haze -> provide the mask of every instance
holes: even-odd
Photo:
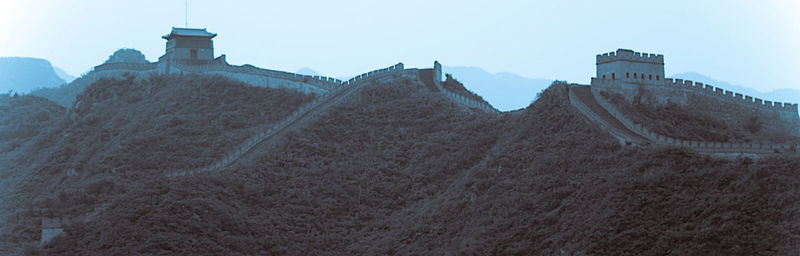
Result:
[[[401,62],[408,67],[430,67],[435,59],[449,66],[476,66],[492,72],[511,72],[529,77],[565,80],[587,84],[595,71],[595,54],[626,48],[665,55],[667,74],[697,72],[722,80],[766,91],[781,88],[800,89],[800,77],[795,74],[800,67],[800,2],[790,1],[559,1],[227,1],[195,1],[189,1],[189,27],[204,27],[220,36],[214,39],[216,54],[226,54],[231,64],[247,64],[292,72],[307,66],[327,76],[347,76]],[[164,40],[159,37],[167,34],[172,26],[184,27],[184,0],[92,1],[87,0],[45,1],[0,0],[0,56],[25,56],[43,58],[73,74],[80,74],[101,63],[118,48],[140,49],[152,62],[164,52]]]

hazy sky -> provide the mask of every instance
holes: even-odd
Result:
[[[714,78],[763,90],[800,87],[800,1],[464,1],[433,1],[429,0],[391,1],[231,1],[189,0],[189,27],[204,27],[220,36],[215,38],[215,54],[226,54],[231,64],[251,64],[261,67],[292,72],[306,66],[328,76],[347,76],[403,62],[409,67],[430,67],[435,59],[449,66],[477,66],[492,72],[508,71],[529,77],[567,80],[586,84],[595,71],[595,55],[621,48],[665,54],[667,75],[690,71],[698,72]],[[164,52],[165,41],[159,37],[170,32],[171,26],[184,26],[184,0],[99,1],[95,0],[0,0],[0,56],[25,56],[45,58],[73,74],[80,74],[101,63],[118,48],[137,48],[153,62]]]

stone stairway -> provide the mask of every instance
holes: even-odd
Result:
[[[638,145],[650,143],[648,142],[650,141],[627,128],[618,120],[611,115],[605,108],[596,101],[592,94],[590,86],[569,86],[569,95],[570,103],[589,120],[597,124],[616,138],[623,144],[634,144]]]
[[[615,137],[622,143],[639,145],[650,144],[663,146],[684,147],[702,153],[721,156],[755,155],[779,153],[796,153],[797,144],[782,144],[758,142],[754,143],[735,143],[690,141],[673,138],[654,133],[645,127],[630,120],[589,86],[571,85],[569,89],[569,95],[570,103],[589,120],[595,123]]]
[[[330,107],[335,105],[365,86],[375,81],[388,76],[401,74],[403,70],[402,63],[392,67],[363,74],[342,84],[342,86],[331,92],[326,94],[296,111],[287,118],[277,124],[268,126],[262,127],[260,132],[245,141],[238,146],[224,157],[211,165],[195,169],[171,171],[166,173],[166,177],[175,177],[191,175],[221,170],[230,166],[249,152],[257,145],[270,141],[276,140],[295,128],[311,122],[318,116]]]

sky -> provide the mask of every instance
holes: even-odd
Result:
[[[502,1],[439,1],[423,0],[389,1],[376,0],[364,1],[234,1],[188,0],[188,26],[204,28],[219,35],[214,40],[215,55],[225,54],[231,64],[250,64],[260,67],[293,72],[307,66],[324,75],[336,77],[353,75],[403,62],[406,67],[430,68],[435,59],[448,66],[474,66],[493,72],[510,72],[527,77],[565,80],[587,84],[595,72],[595,55],[624,48],[642,52],[665,54],[666,75],[695,71],[715,79],[748,86],[764,91],[782,88],[800,88],[800,1],[788,0],[742,1]],[[172,26],[183,27],[187,19],[186,0],[0,0],[0,56],[44,57],[73,75],[79,75],[100,64],[118,48],[134,48],[143,52],[149,60],[154,61],[164,52],[165,42],[161,36],[169,33]]]

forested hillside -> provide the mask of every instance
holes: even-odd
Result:
[[[51,138],[45,164],[29,170],[39,178],[25,180],[13,201],[18,209],[4,231],[3,241],[35,253],[58,255],[171,254],[278,255],[408,254],[417,255],[464,254],[605,255],[783,255],[800,253],[797,218],[800,211],[800,159],[787,155],[759,158],[718,159],[677,148],[623,147],[576,112],[568,102],[566,85],[552,85],[527,109],[495,115],[464,108],[411,79],[369,85],[318,118],[316,122],[296,130],[277,143],[257,146],[246,161],[236,164],[224,172],[167,179],[157,170],[198,164],[215,159],[221,149],[243,139],[251,126],[273,122],[311,98],[300,94],[241,85],[216,77],[191,77],[159,76],[143,81],[132,78],[100,81],[84,93]],[[39,215],[83,217],[45,248],[37,248]],[[64,168],[75,168],[77,175],[57,175]]]
[[[4,200],[14,204],[3,204],[5,216],[10,216],[2,232],[4,245],[10,242],[26,243],[38,238],[40,216],[55,216],[87,217],[100,212],[100,207],[114,201],[118,193],[126,191],[130,185],[150,179],[161,179],[165,170],[201,166],[218,158],[254,133],[256,127],[270,124],[281,120],[299,107],[313,100],[314,96],[293,91],[254,87],[220,77],[206,76],[172,76],[166,75],[141,79],[131,76],[120,79],[103,79],[93,84],[78,96],[75,106],[69,111],[45,99],[33,96],[24,96],[8,99],[9,107],[0,108],[0,148],[3,167],[2,182],[10,184]]]

